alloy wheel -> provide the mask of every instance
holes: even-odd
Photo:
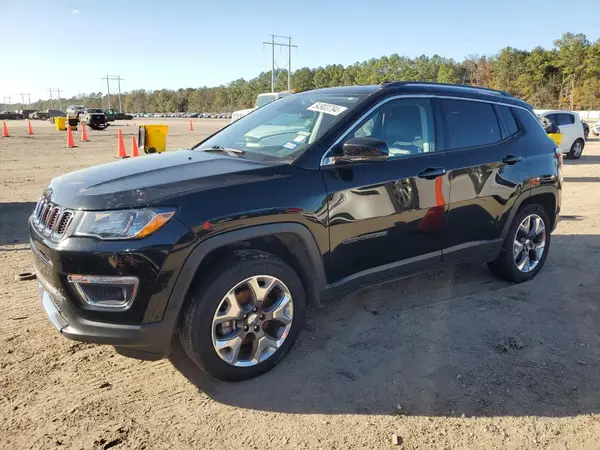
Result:
[[[293,301],[290,291],[282,281],[275,277],[267,275],[257,275],[244,280],[233,287],[222,299],[214,315],[212,323],[212,341],[214,349],[222,360],[231,365],[239,367],[248,367],[256,365],[271,357],[283,344],[289,333],[293,319]]]
[[[545,250],[546,238],[547,237],[544,222],[541,217],[536,214],[531,214],[524,218],[516,232],[513,245],[513,255],[514,261],[519,271],[526,273],[535,269],[541,260]]]
[[[578,141],[573,144],[572,152],[574,157],[577,157],[581,155],[583,148],[583,146],[581,142]]]

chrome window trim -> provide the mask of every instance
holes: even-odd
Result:
[[[373,106],[350,125],[346,130],[324,153],[320,161],[320,167],[327,167],[335,165],[335,159],[327,156],[331,150],[347,137],[351,130],[378,108],[388,102],[399,99],[424,98],[434,98],[469,101],[500,105],[524,110],[531,114],[532,116],[541,127],[537,118],[530,110],[522,106],[510,104],[500,101],[485,100],[466,97],[460,97],[448,95],[428,94],[399,94],[384,99]]]

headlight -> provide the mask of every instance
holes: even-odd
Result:
[[[90,236],[102,239],[131,239],[144,237],[159,229],[169,221],[175,213],[175,209],[164,208],[148,209],[109,211],[102,211],[98,212],[90,211],[84,213],[74,234],[77,236]]]

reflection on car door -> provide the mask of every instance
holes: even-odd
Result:
[[[505,106],[496,106],[490,103],[462,100],[441,99],[442,121],[444,125],[444,141],[449,158],[450,191],[446,238],[443,251],[444,262],[477,255],[485,259],[487,254],[492,254],[500,248],[502,231],[512,205],[526,176],[525,159],[528,151],[519,137],[520,132],[510,108]]]
[[[372,137],[384,140],[390,149],[390,158],[384,162],[368,163],[350,163],[325,166],[322,171],[328,193],[330,241],[330,283],[334,285],[347,281],[359,284],[395,275],[402,272],[426,267],[441,261],[441,249],[445,218],[445,197],[449,192],[448,177],[431,175],[431,169],[445,169],[447,165],[446,153],[437,151],[431,101],[423,98],[403,98],[389,101],[381,105],[348,132],[338,145],[331,150],[335,154],[341,153],[344,140],[354,137]]]

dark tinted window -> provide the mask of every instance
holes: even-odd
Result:
[[[498,121],[492,104],[465,100],[442,100],[442,112],[445,120],[447,145],[447,149],[455,149],[492,144],[501,140]]]
[[[513,113],[519,124],[521,129],[527,134],[531,134],[537,138],[546,140],[549,140],[548,136],[537,119],[530,113],[522,109],[518,108],[513,108]]]
[[[499,106],[499,110],[507,132],[507,137],[511,136],[519,132],[518,126],[513,115],[511,111],[512,108],[507,107],[503,106]]]
[[[554,123],[554,124],[558,126],[574,124],[575,122],[574,117],[572,114],[562,113],[553,113],[546,116]]]

